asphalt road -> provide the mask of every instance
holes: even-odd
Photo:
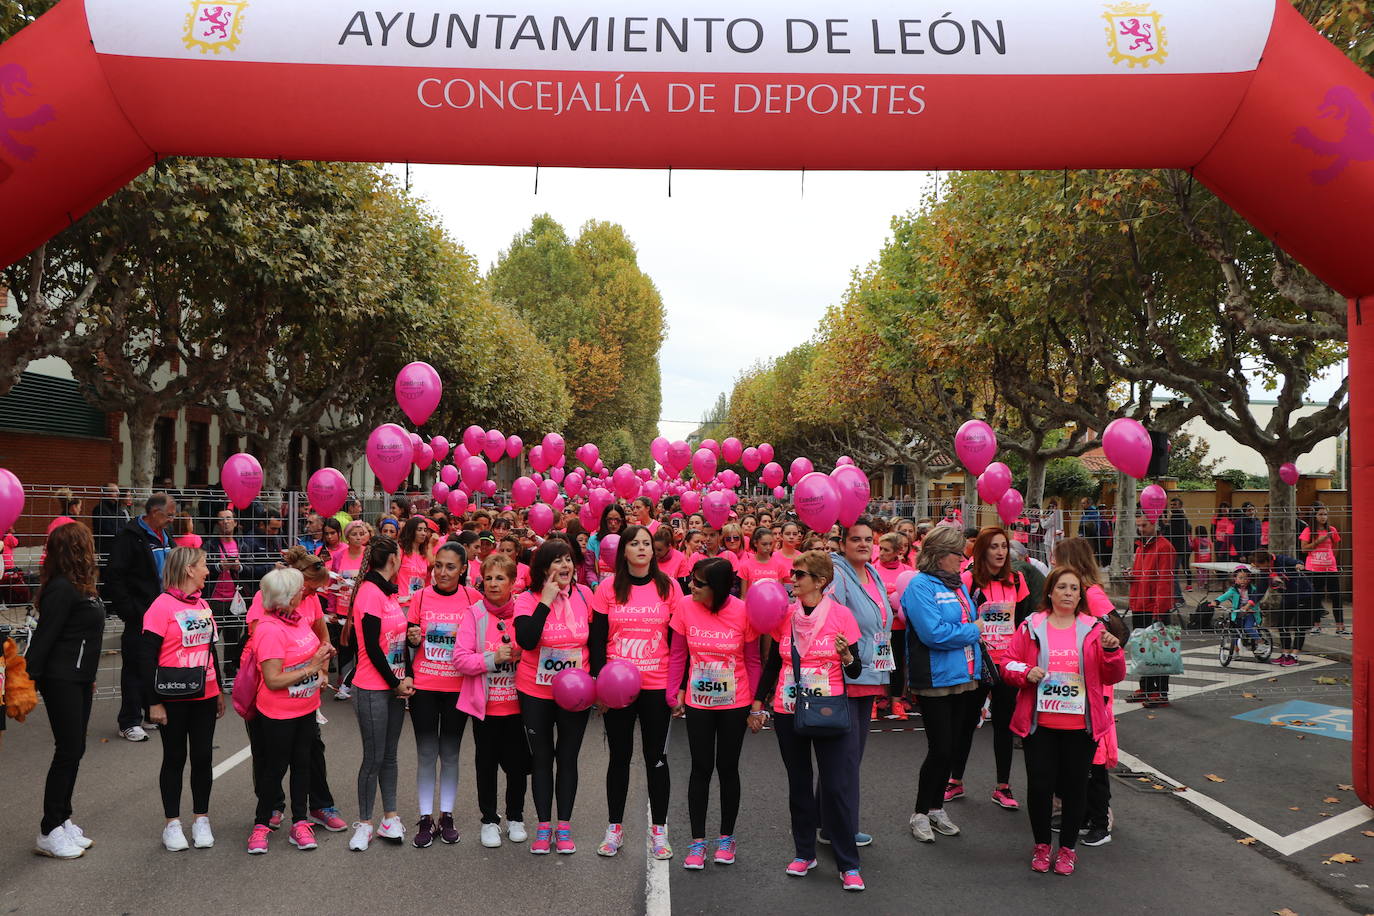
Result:
[[[1030,831],[1026,815],[1005,812],[986,799],[992,780],[990,733],[979,731],[968,773],[969,796],[948,806],[963,835],[918,845],[906,828],[925,740],[919,730],[872,733],[863,770],[862,828],[875,836],[875,844],[861,851],[868,890],[862,896],[842,893],[832,859],[822,850],[820,868],[800,880],[782,874],[792,854],[781,763],[771,731],[747,738],[742,765],[745,783],[738,864],[685,873],[687,747],[678,723],[669,746],[675,781],[669,828],[678,858],[649,867],[639,843],[646,821],[642,778],[632,781],[626,847],[615,860],[602,859],[593,852],[604,828],[604,742],[594,720],[583,750],[573,856],[531,857],[524,848],[483,849],[478,843],[470,738],[464,742],[459,803],[460,845],[419,850],[379,843],[363,854],[346,851],[347,834],[320,833],[320,850],[300,853],[278,833],[268,856],[250,857],[243,852],[254,807],[246,761],[216,779],[211,813],[219,842],[212,851],[164,852],[156,785],[160,738],[135,746],[114,735],[114,700],[98,700],[76,799],[76,818],[97,843],[80,861],[59,862],[32,855],[51,744],[42,708],[7,732],[0,753],[5,829],[0,842],[0,913],[273,913],[384,908],[384,912],[554,912],[568,914],[679,913],[825,913],[861,905],[865,913],[1069,913],[1270,914],[1286,907],[1301,915],[1374,911],[1367,887],[1374,873],[1364,862],[1322,867],[1319,862],[1339,850],[1361,855],[1367,823],[1288,856],[1236,842],[1247,833],[1148,778],[1114,778],[1116,829],[1110,846],[1081,850],[1079,873],[1068,879],[1029,871]],[[1120,717],[1123,749],[1285,836],[1358,804],[1351,793],[1335,788],[1348,780],[1349,742],[1234,721],[1230,716],[1261,701],[1197,696],[1156,712],[1136,711]],[[354,778],[360,750],[350,704],[326,701],[326,734],[333,789],[347,818],[355,811]],[[401,740],[401,809],[407,823],[415,821],[413,740],[408,727]],[[217,764],[247,746],[242,726],[230,712],[217,731]],[[1307,675],[1294,668],[1275,683],[1301,686]],[[1013,785],[1025,788],[1018,754]],[[1220,774],[1226,783],[1208,782],[1205,773]]]

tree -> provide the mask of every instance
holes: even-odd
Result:
[[[0,42],[5,41],[56,4],[56,0],[0,0]]]
[[[1171,437],[1167,476],[1175,478],[1181,482],[1208,482],[1214,475],[1220,460],[1208,460],[1207,456],[1210,448],[1206,441],[1181,432]]]

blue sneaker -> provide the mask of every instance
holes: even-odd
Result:
[[[855,842],[856,846],[861,847],[870,846],[873,842],[873,836],[860,831],[855,833]],[[827,845],[831,845],[831,841],[828,836],[823,830],[818,833],[818,841],[823,844]]]

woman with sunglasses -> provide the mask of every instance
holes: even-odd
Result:
[[[682,866],[690,870],[703,870],[707,851],[706,822],[711,774],[715,771],[720,785],[720,828],[714,862],[723,865],[734,864],[736,853],[735,827],[741,798],[739,760],[760,669],[757,648],[758,634],[749,622],[743,601],[729,594],[735,578],[732,566],[721,557],[697,561],[690,577],[691,600],[680,602],[669,625],[677,637],[672,641],[666,696],[676,716],[685,716],[691,760],[688,790],[688,805],[692,839]],[[681,686],[688,677],[685,696]]]
[[[796,857],[786,868],[787,875],[803,877],[817,865],[815,854],[818,827],[830,839],[845,891],[864,891],[857,848],[859,780],[862,746],[856,732],[868,730],[868,720],[851,701],[848,732],[831,737],[809,737],[797,734],[793,723],[798,689],[812,696],[845,696],[847,680],[856,680],[865,668],[857,647],[861,638],[860,627],[850,610],[825,595],[835,577],[834,561],[822,551],[803,553],[792,567],[796,601],[772,635],[774,641],[752,705],[749,727],[756,732],[763,728],[765,703],[771,706],[779,750],[788,774],[790,815]],[[813,753],[818,773],[813,773]]]
[[[552,687],[555,674],[571,666],[587,670],[590,663],[588,646],[592,592],[573,581],[574,561],[569,542],[552,536],[536,550],[531,567],[531,588],[516,599],[515,636],[522,653],[516,679],[519,701],[532,761],[532,789],[539,822],[529,850],[534,854],[571,854],[576,851],[570,824],[578,783],[577,762],[590,711],[565,710],[554,701]],[[555,834],[551,817],[555,792],[555,764],[558,824]]]
[[[407,640],[414,651],[407,653],[407,672],[413,679],[414,691],[408,703],[417,749],[417,786],[420,818],[412,843],[417,848],[429,848],[437,834],[444,844],[455,844],[461,839],[452,817],[457,794],[460,745],[468,717],[455,704],[463,679],[456,665],[457,630],[469,608],[481,595],[460,583],[467,565],[464,549],[456,543],[443,543],[435,554],[432,570],[433,583],[414,595],[407,610]],[[433,815],[437,765],[440,815],[436,825]]]
[[[666,749],[671,712],[666,702],[670,650],[669,623],[683,597],[679,587],[657,566],[653,537],[647,527],[632,524],[626,528],[619,541],[613,577],[599,586],[594,596],[590,642],[592,673],[598,675],[608,661],[623,661],[640,670],[641,688],[636,699],[624,709],[604,709],[603,716],[609,748],[609,761],[606,782],[609,827],[597,851],[602,856],[615,856],[623,844],[622,824],[629,785],[635,723],[639,722],[650,803],[650,849],[656,859],[672,858],[666,827],[670,779]]]
[[[588,540],[585,552],[591,556],[596,563],[598,580],[612,571],[599,562],[599,545],[601,540],[611,534],[619,534],[624,528],[627,522],[627,517],[618,504],[612,503],[603,510],[598,530]]]
[[[495,554],[482,565],[483,596],[468,609],[459,628],[454,662],[463,678],[457,707],[472,718],[478,804],[481,816],[480,843],[490,849],[501,846],[500,817],[497,813],[497,767],[506,775],[505,813],[507,833],[511,842],[522,843],[528,839],[523,817],[530,761],[516,686],[516,668],[522,654],[519,646],[513,642],[513,586],[516,574],[515,562],[504,554]]]

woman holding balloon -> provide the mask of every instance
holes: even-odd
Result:
[[[610,758],[606,780],[609,825],[597,854],[614,857],[623,843],[622,823],[629,784],[635,724],[639,724],[649,794],[651,855],[660,860],[673,857],[665,828],[671,783],[666,750],[671,711],[666,701],[670,650],[669,623],[684,597],[677,586],[658,566],[649,529],[633,523],[620,535],[613,576],[600,584],[595,594],[589,644],[593,675],[615,686],[631,676],[641,684],[636,696],[620,707],[603,696],[605,726]]]
[[[554,699],[555,675],[572,668],[586,672],[590,664],[589,643],[592,591],[573,581],[574,561],[569,543],[557,537],[546,540],[536,551],[531,566],[531,588],[517,599],[514,617],[516,640],[522,651],[516,679],[520,707],[530,751],[533,795],[539,822],[529,850],[534,854],[571,854],[576,852],[570,822],[578,784],[577,762],[589,715],[590,701],[576,709],[561,707]],[[551,817],[556,788],[558,821],[556,832]]]

